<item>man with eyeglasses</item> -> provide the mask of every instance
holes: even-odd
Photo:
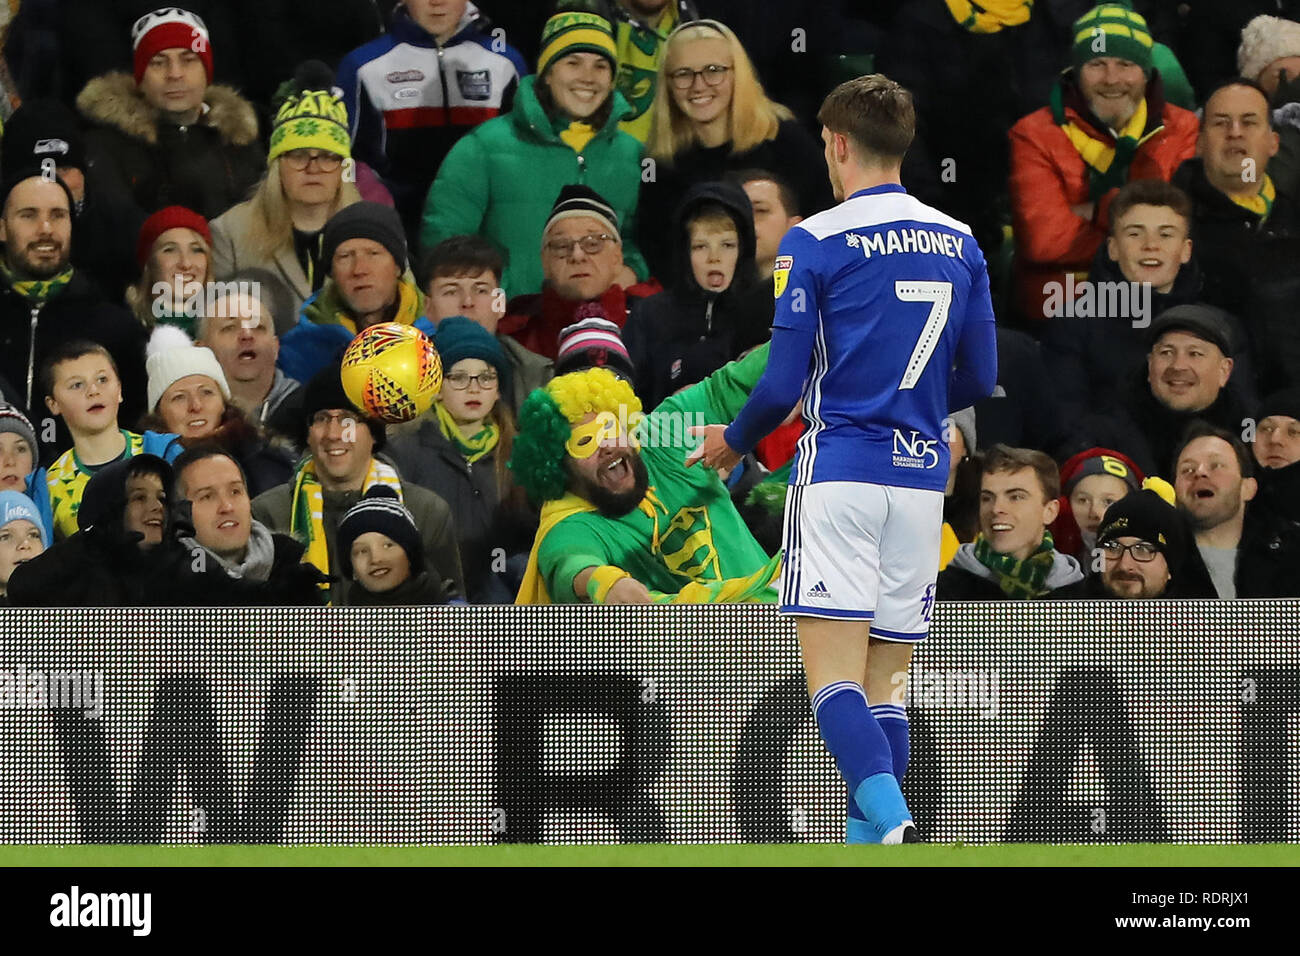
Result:
[[[640,283],[624,262],[618,218],[612,206],[597,191],[583,185],[566,185],[558,196],[540,239],[544,282],[541,293],[514,297],[507,305],[507,313],[498,326],[498,333],[511,335],[529,350],[555,360],[559,332],[575,321],[578,309],[587,303],[600,303],[606,317],[620,328],[625,325],[632,301],[663,291],[660,283],[652,278]]]
[[[1196,549],[1188,563],[1188,581],[1196,588],[1223,599],[1300,596],[1300,536],[1252,505],[1259,489],[1249,452],[1234,433],[1198,422],[1184,434],[1175,462],[1175,486],[1179,509],[1188,515],[1194,529]]]
[[[286,375],[301,382],[307,381],[331,360],[336,359],[359,332],[373,325],[392,322],[414,326],[427,335],[433,335],[433,326],[424,315],[425,299],[407,265],[406,237],[395,209],[365,200],[339,210],[325,226],[321,247],[321,262],[329,271],[329,278],[319,291],[305,302],[296,325],[281,338],[278,366]]]
[[[1120,599],[1143,599],[1206,596],[1186,593],[1181,580],[1188,549],[1188,531],[1184,517],[1155,490],[1146,489],[1127,495],[1108,509],[1098,532],[1098,545],[1102,561],[1101,574],[1089,579],[1089,588],[1096,596]]]
[[[403,478],[389,458],[380,455],[387,437],[384,423],[365,415],[349,401],[341,383],[339,362],[328,364],[305,387],[302,407],[305,444],[309,453],[298,465],[291,480],[263,493],[252,501],[252,516],[271,530],[292,535],[307,546],[305,560],[333,578],[327,589],[331,605],[342,606],[349,583],[340,572],[337,543],[338,521],[377,483],[392,488],[414,519],[422,539],[426,568],[450,596],[463,598],[465,587],[453,519],[448,503],[436,493]]]

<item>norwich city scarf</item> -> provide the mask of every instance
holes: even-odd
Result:
[[[1029,21],[1034,0],[979,0],[975,2],[968,0],[946,0],[947,7],[959,26],[973,33],[985,34],[998,32],[1004,27],[1017,26]]]
[[[323,490],[317,478],[314,459],[308,456],[297,468],[292,482],[293,492],[290,511],[291,518],[290,532],[307,546],[301,562],[312,564],[326,575],[330,573],[327,543],[324,525],[324,511]],[[398,473],[390,466],[372,457],[369,470],[363,482],[361,492],[363,496],[369,488],[377,483],[387,485],[395,490],[400,501],[403,496]],[[327,592],[330,586],[328,582],[323,582],[320,587]]]
[[[1011,599],[1023,599],[1040,597],[1049,591],[1046,581],[1054,565],[1054,542],[1050,532],[1046,531],[1037,550],[1026,559],[1022,560],[995,552],[981,533],[977,535],[974,544],[974,556],[979,563],[993,572],[1004,594]]]
[[[1144,134],[1148,113],[1146,100],[1140,101],[1132,117],[1117,134],[1113,145],[1098,139],[1071,120],[1066,119],[1062,102],[1061,85],[1057,84],[1051,92],[1051,107],[1054,118],[1089,169],[1090,185],[1090,199],[1095,202],[1112,189],[1126,184],[1130,165],[1139,147],[1164,130],[1160,124]]]
[[[440,400],[434,403],[440,429],[445,438],[450,442],[470,464],[476,462],[494,450],[499,440],[499,427],[488,418],[484,419],[483,428],[473,436],[469,437],[464,436],[451,414]]]
[[[1259,192],[1249,197],[1240,196],[1236,194],[1228,194],[1233,202],[1260,217],[1261,222],[1266,221],[1273,207],[1276,194],[1274,184],[1266,172]]]
[[[0,278],[29,303],[34,306],[43,306],[47,300],[62,291],[72,279],[74,269],[70,266],[49,279],[19,280],[3,261],[0,261]]]

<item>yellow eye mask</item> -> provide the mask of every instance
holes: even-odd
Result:
[[[571,456],[577,459],[587,459],[596,453],[607,438],[616,438],[619,434],[618,420],[610,413],[602,413],[590,422],[573,426],[570,436],[566,442],[566,449]],[[633,448],[639,448],[639,443],[629,436],[626,443]]]

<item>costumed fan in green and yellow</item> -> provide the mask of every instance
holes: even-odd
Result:
[[[741,408],[767,363],[767,345],[739,361],[730,363],[700,383],[671,396],[647,417],[630,385],[607,368],[592,368],[555,377],[544,389],[535,389],[519,411],[519,430],[510,464],[516,480],[542,508],[540,525],[516,603],[572,603],[585,599],[604,604],[613,588],[629,576],[644,585],[654,603],[775,602],[779,557],[769,557],[750,533],[718,476],[711,470],[686,468],[685,459],[693,440],[685,431],[692,426],[729,422]]]

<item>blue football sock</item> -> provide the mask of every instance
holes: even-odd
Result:
[[[821,688],[813,698],[813,711],[821,735],[848,787],[849,794],[863,812],[858,816],[877,832],[876,842],[898,824],[896,803],[877,784],[863,790],[864,783],[884,775],[893,783],[892,756],[888,740],[870,711],[861,685],[852,681],[838,681]],[[850,836],[862,833],[862,826],[854,823],[854,816],[850,814],[848,826]],[[906,808],[899,791],[897,802],[905,814]]]
[[[873,824],[882,842],[887,835],[904,823],[912,819],[898,783],[891,771],[885,771],[866,778],[853,792],[854,798],[862,809],[865,817]]]
[[[847,799],[846,834],[845,840],[846,844],[877,844],[881,842],[881,837],[874,827],[865,817],[851,794]]]
[[[909,726],[905,708],[901,705],[889,704],[877,704],[870,707],[888,741],[892,756],[892,767],[895,778],[901,786],[907,766],[909,753]]]

